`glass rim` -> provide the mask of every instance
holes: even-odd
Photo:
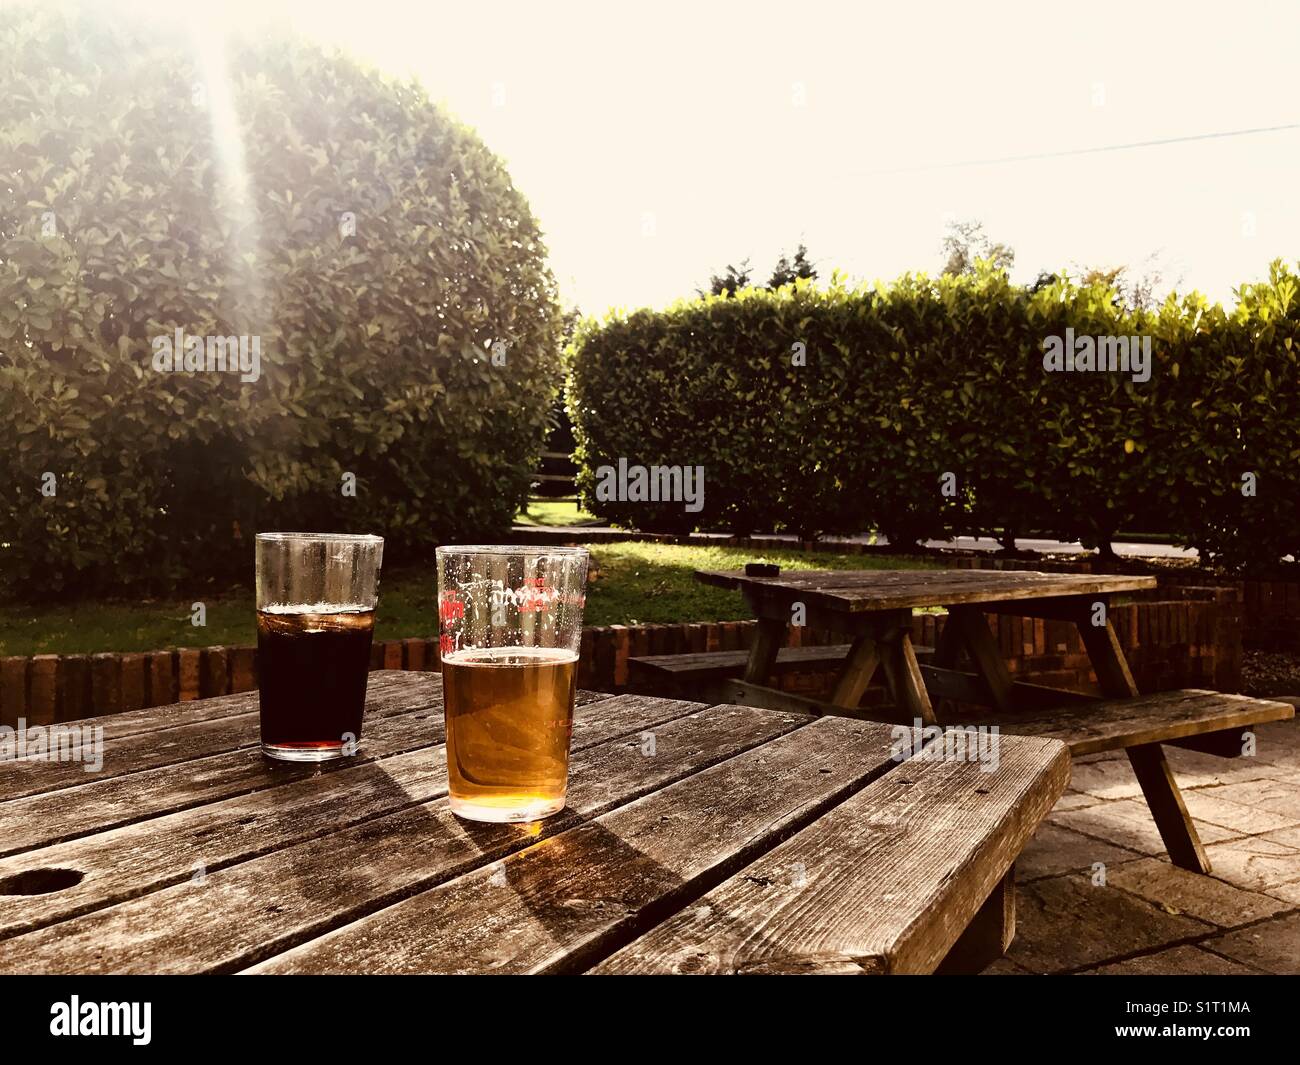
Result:
[[[383,544],[383,538],[374,534],[311,533],[307,532],[260,532],[255,535],[256,540],[269,542],[292,541],[343,542],[361,544]]]
[[[579,547],[532,545],[446,545],[436,547],[435,554],[439,556],[451,554],[514,555],[575,557],[581,555],[590,556],[588,549]]]

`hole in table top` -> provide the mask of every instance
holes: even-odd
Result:
[[[74,886],[83,880],[85,874],[78,870],[62,868],[40,868],[23,871],[0,879],[0,895],[27,896],[51,893]]]

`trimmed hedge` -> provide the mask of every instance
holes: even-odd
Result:
[[[662,312],[643,310],[582,323],[571,349],[570,409],[576,428],[583,505],[608,520],[645,529],[790,530],[806,537],[880,530],[896,545],[972,532],[1010,537],[1034,533],[1105,546],[1119,529],[1174,533],[1220,563],[1272,562],[1300,551],[1300,388],[1297,384],[1300,318],[1296,276],[1278,262],[1266,282],[1245,286],[1231,315],[1195,293],[1149,312],[1127,310],[1111,288],[1059,279],[1033,293],[984,263],[971,276],[910,276],[869,288],[793,286],[678,302]],[[681,504],[599,500],[596,469],[622,458],[635,465],[703,465],[706,485],[704,511],[689,515]],[[1044,339],[1070,327],[1076,335],[1151,336],[1152,366],[1146,383],[1122,373],[1044,371]],[[1258,496],[1242,496],[1244,473],[1256,475]],[[796,365],[796,344],[804,344],[806,365]]]
[[[537,223],[498,159],[413,85],[395,83],[294,40],[233,44],[210,71],[196,64],[193,42],[113,16],[10,9],[0,15],[0,88],[7,114],[0,139],[0,395],[0,577],[7,594],[151,587],[249,572],[252,533],[263,528],[334,528],[381,533],[394,561],[447,539],[502,536],[529,488],[561,377],[557,306]],[[260,336],[261,378],[247,383],[231,373],[162,374],[153,369],[153,340],[180,329],[189,335]],[[344,474],[356,475],[356,497],[342,494]],[[45,473],[54,474],[55,495],[40,493]]]

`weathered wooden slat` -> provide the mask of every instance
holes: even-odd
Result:
[[[873,611],[854,613],[833,606],[827,606],[795,590],[778,588],[747,590],[746,599],[756,618],[770,618],[784,622],[790,618],[792,609],[796,604],[801,610],[808,627],[855,637],[862,634],[874,634],[878,629],[878,613]]]
[[[785,640],[787,627],[785,623],[769,618],[758,618],[757,629],[749,651],[744,678],[752,683],[765,683],[770,675],[772,667]]]
[[[597,973],[922,973],[934,970],[1008,871],[1019,852],[1069,782],[1069,758],[1064,746],[1048,741],[1024,743],[1012,737],[999,745],[997,770],[987,774],[972,762],[911,760],[877,780],[801,832],[593,968]]]
[[[441,694],[434,701],[420,695],[420,704],[412,708],[423,713],[399,714],[367,722],[357,756],[316,765],[270,762],[256,746],[102,780],[89,773],[83,785],[11,800],[0,805],[6,828],[0,836],[0,856],[11,855],[220,800],[277,787],[321,773],[329,773],[404,752],[441,743],[444,739]]]
[[[628,659],[630,671],[662,675],[676,679],[686,678],[692,681],[742,675],[748,656],[747,651],[717,651],[634,657]],[[771,673],[776,674],[834,669],[841,667],[850,650],[851,644],[785,647],[779,649]]]
[[[932,699],[947,699],[975,705],[990,706],[990,697],[984,680],[976,674],[921,664],[920,669]],[[1029,712],[1063,706],[1079,707],[1093,705],[1099,701],[1095,695],[1023,682],[1013,682],[1010,691],[1012,705],[1016,711]]]
[[[638,924],[702,891],[819,816],[856,787],[891,768],[891,729],[871,723],[827,717],[508,858],[499,868],[480,869],[268,962],[258,972],[535,972],[580,970],[634,933]]]
[[[197,868],[216,869],[446,794],[445,752],[438,745],[368,763],[352,764],[326,774],[298,776],[277,788],[274,803],[259,793],[238,796],[0,859],[0,881],[33,868],[73,868],[87,874],[82,882],[58,892],[34,896],[0,896],[0,939],[189,878]],[[667,719],[697,710],[699,704],[625,696],[580,707],[575,716],[573,744],[578,750],[644,726],[658,714]],[[413,720],[424,715],[408,714],[397,719],[418,736],[441,734],[441,723]]]
[[[728,757],[800,727],[804,719],[746,708],[694,709],[683,703],[625,697],[595,704],[600,712],[586,732],[591,746],[573,754],[567,810],[533,826],[465,823],[451,814],[445,799],[422,803],[245,862],[209,871],[200,883],[181,883],[0,942],[0,972],[170,972],[227,971],[249,965],[453,876],[494,861]],[[411,766],[412,774],[445,779],[444,762],[420,751],[424,766]],[[393,793],[408,793],[413,780],[394,774],[399,757],[379,763],[393,773]],[[321,802],[354,801],[355,789],[326,788]],[[597,743],[600,727],[615,734]],[[655,723],[656,714],[680,715]]]
[[[0,884],[26,870],[41,868],[73,869],[86,874],[82,882],[55,892],[31,896],[0,895],[0,970],[8,970],[11,962],[5,938],[58,922],[170,884],[174,884],[230,863],[248,859],[434,797],[446,789],[445,760],[425,749],[416,751],[328,774],[298,779],[279,788],[272,804],[261,793],[229,799],[28,852],[0,860]]]
[[[780,712],[808,714],[814,716],[829,714],[847,715],[847,711],[827,702],[765,686],[738,680],[722,680],[713,682],[707,686],[707,691],[721,702],[758,707]]]
[[[257,745],[261,741],[255,692],[223,698],[254,701],[252,712],[223,716],[141,733],[130,733],[118,739],[107,739],[111,717],[89,719],[62,726],[87,730],[102,721],[105,732],[102,767],[92,779],[102,780]],[[0,761],[0,804],[8,800],[86,784],[91,778],[82,762],[24,759]],[[367,690],[366,711],[367,721],[418,709],[441,692],[439,676],[428,674],[411,674],[418,679],[411,684],[382,683]],[[198,700],[184,703],[185,707],[200,705]]]
[[[1211,733],[1294,717],[1294,708],[1288,704],[1211,691],[1189,689],[1157,693],[1126,700],[1095,701],[1053,710],[1040,716],[1017,713],[971,717],[969,723],[999,724],[1006,733],[1052,737],[1065,741],[1076,756]]]
[[[783,597],[845,612],[852,612],[990,602],[1002,603],[1023,599],[1095,595],[1155,588],[1155,577],[1124,575],[1063,574],[1029,571],[943,570],[787,571],[769,578],[747,576],[741,571],[697,571],[695,575],[699,581],[717,586]]]
[[[1035,712],[1062,707],[1081,707],[1093,704],[1097,701],[1097,697],[1087,693],[1019,681],[1015,681],[1011,687],[1012,702],[1016,711]]]

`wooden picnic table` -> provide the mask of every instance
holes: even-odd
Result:
[[[898,731],[882,724],[630,695],[579,693],[567,809],[532,825],[488,825],[458,820],[447,808],[441,676],[385,671],[371,674],[360,755],[320,767],[270,762],[258,750],[257,692],[129,712],[75,723],[104,729],[102,769],[91,774],[78,762],[0,761],[0,973],[635,972],[917,972],[978,967],[1005,948],[1014,927],[1012,863],[1066,785],[1070,760],[1061,742],[1037,737],[1002,737],[994,763],[899,755]]]
[[[858,705],[878,669],[899,717],[929,725],[967,727],[974,721],[1020,735],[1052,736],[1066,742],[1074,755],[1124,749],[1173,863],[1192,871],[1209,873],[1210,863],[1162,748],[1165,742],[1227,757],[1239,757],[1249,746],[1249,730],[1259,723],[1292,718],[1295,710],[1286,704],[1199,689],[1140,694],[1107,611],[1118,595],[1156,587],[1155,577],[984,570],[844,570],[760,573],[699,571],[695,577],[706,583],[742,591],[759,622],[742,678],[712,683],[709,694],[720,700],[805,713],[868,716]],[[987,613],[1065,620],[1076,625],[1103,695],[1015,681],[989,627]],[[791,621],[853,635],[828,702],[777,690],[770,682]],[[910,638],[912,609],[946,607],[947,615],[930,663],[919,663]],[[964,653],[972,669],[957,669]]]
[[[786,571],[772,576],[751,576],[742,571],[697,571],[694,577],[704,583],[741,591],[759,621],[743,679],[728,685],[730,699],[755,705],[802,712],[854,711],[878,668],[896,706],[909,718],[937,723],[931,696],[987,705],[1002,711],[1078,704],[1083,696],[1077,692],[1014,681],[986,621],[984,612],[1067,620],[1077,624],[1104,694],[1114,697],[1136,696],[1137,689],[1108,615],[1100,614],[1116,594],[1154,588],[1156,578],[1145,576],[1040,573],[1027,571],[909,569],[905,570]],[[777,653],[785,645],[792,622],[853,635],[854,639],[828,701],[820,702],[782,692],[770,684]],[[913,609],[946,607],[948,617],[931,665],[919,665],[909,634]],[[968,651],[974,672],[956,670],[961,650]]]

